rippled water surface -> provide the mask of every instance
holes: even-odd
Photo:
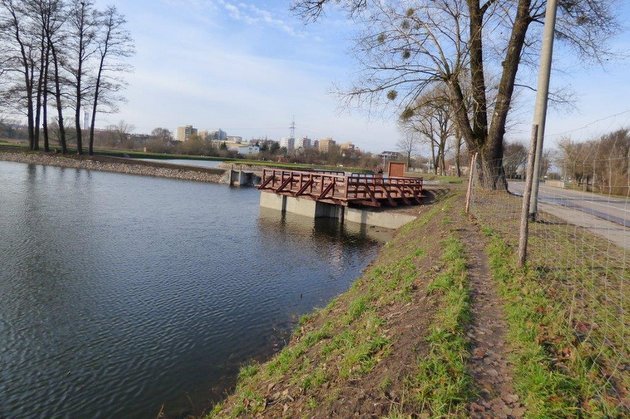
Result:
[[[282,219],[277,212],[259,212],[259,192],[253,189],[231,189],[225,186],[156,178],[0,162],[0,417],[155,417],[163,403],[169,416],[201,411],[232,383],[239,365],[254,357],[264,357],[277,349],[296,318],[346,289],[377,251],[378,244],[358,232],[340,231],[338,224],[297,218]]]

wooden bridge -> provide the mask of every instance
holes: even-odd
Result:
[[[421,203],[423,183],[422,178],[399,177],[385,177],[381,175],[349,174],[342,172],[310,172],[269,169],[264,169],[259,189],[263,191],[273,192],[280,195],[310,199],[315,201],[345,206],[364,206],[379,207],[385,205],[396,206],[400,203],[409,205]]]

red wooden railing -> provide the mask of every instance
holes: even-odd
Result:
[[[259,189],[296,197],[303,197],[319,201],[328,202],[344,205],[351,203],[359,205],[380,206],[384,204],[394,206],[401,202],[408,204],[421,202],[423,182],[421,178],[395,177],[385,177],[378,175],[348,174],[321,172],[307,172],[270,169],[264,169]]]

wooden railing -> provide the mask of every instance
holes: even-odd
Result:
[[[401,202],[408,204],[421,202],[423,182],[421,178],[393,177],[385,177],[378,175],[332,173],[324,172],[307,172],[270,169],[264,169],[259,189],[296,197],[303,197],[319,201],[335,203],[345,205],[351,203],[359,205],[380,206],[384,204],[394,206]]]

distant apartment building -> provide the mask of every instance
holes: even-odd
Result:
[[[177,141],[185,141],[189,140],[191,136],[197,134],[198,130],[191,125],[185,125],[187,126],[178,127],[177,130],[176,137]]]
[[[260,147],[256,145],[237,145],[229,147],[229,150],[234,151],[235,151],[239,154],[244,155],[242,156],[254,155],[258,154],[260,151]]]
[[[296,140],[296,144],[295,145],[296,149],[300,149],[304,150],[308,149],[312,147],[312,141],[311,139],[307,137],[303,137],[303,138]]]
[[[329,137],[329,138],[320,139],[318,144],[318,148],[320,152],[324,153],[328,153],[329,152],[333,149],[336,144],[336,143],[333,139]]]
[[[227,133],[224,131],[220,129],[213,131],[208,131],[206,139],[210,140],[223,141],[227,141],[228,137]]]
[[[353,151],[355,150],[355,146],[354,144],[350,142],[345,142],[347,143],[341,143],[339,147],[341,151]]]
[[[402,157],[400,153],[395,151],[383,151],[379,156],[381,159],[386,160],[397,160],[402,158],[400,157]]]
[[[280,147],[284,147],[286,148],[288,152],[293,152],[295,149],[295,139],[291,137],[285,137],[280,139]]]
[[[230,142],[238,144],[240,144],[244,141],[243,140],[242,136],[227,136],[227,141]]]

